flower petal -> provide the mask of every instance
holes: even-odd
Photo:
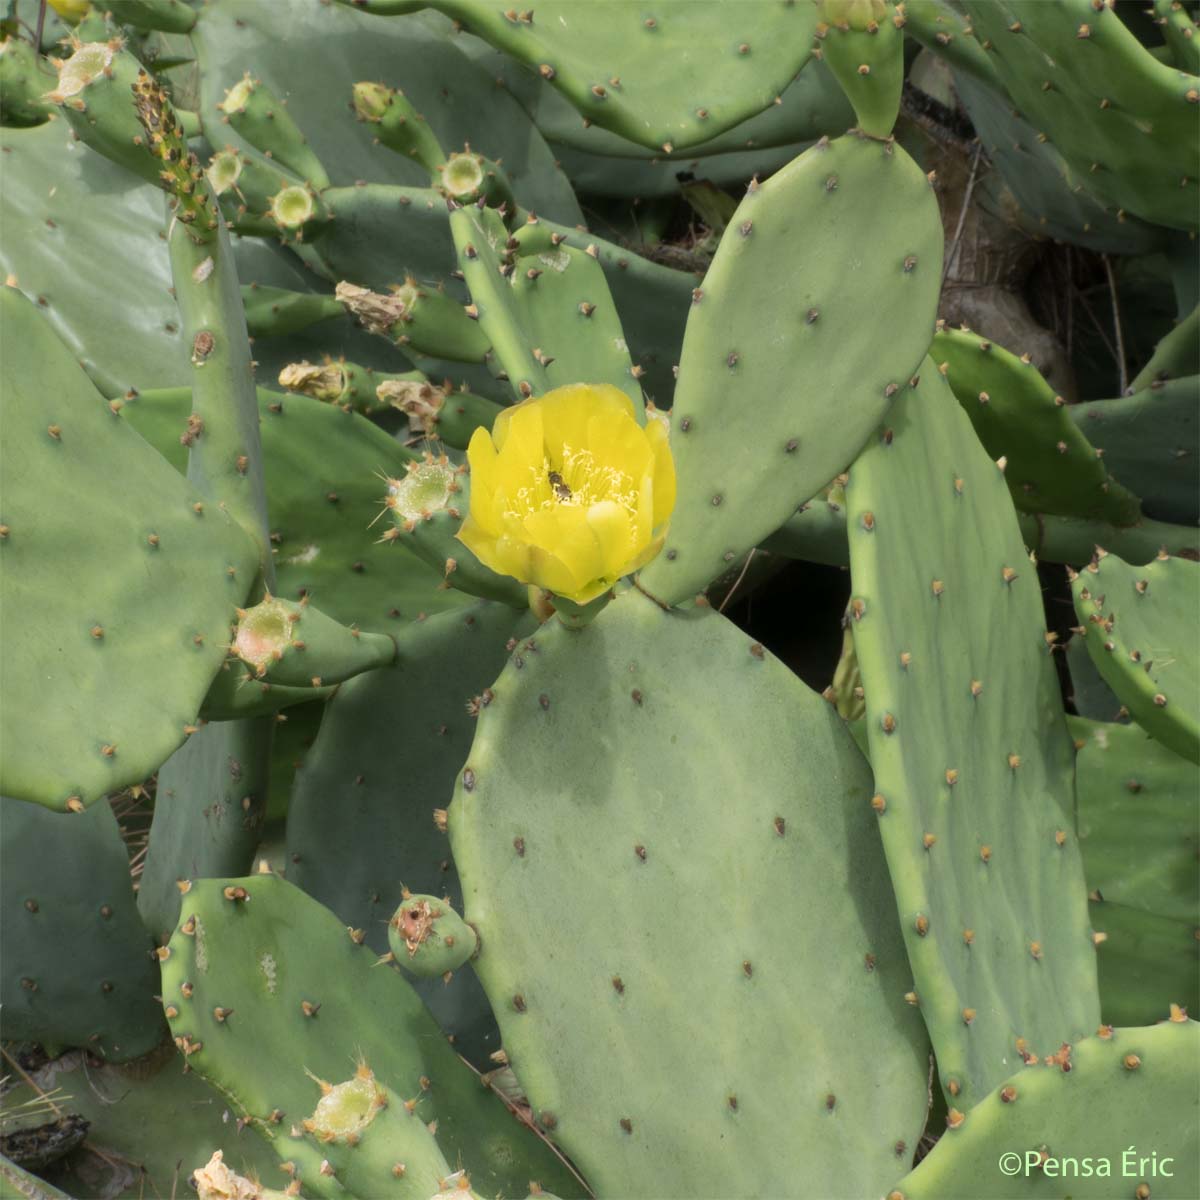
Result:
[[[597,408],[596,389],[583,385],[572,385],[549,392],[537,402],[542,405],[545,443],[554,469],[562,470],[561,450],[565,445],[577,450],[585,445],[588,420]]]
[[[492,535],[500,531],[492,515],[493,503],[497,485],[497,456],[491,437],[484,428],[478,427],[473,434],[467,449],[467,457],[470,470],[470,512],[475,521]]]
[[[606,467],[625,476],[628,488],[632,490],[633,482],[641,476],[652,461],[652,453],[645,432],[630,415],[608,412],[593,415],[587,424],[586,445],[598,466]]]
[[[655,529],[664,528],[675,506],[676,494],[676,478],[674,464],[669,445],[667,426],[662,421],[654,420],[648,423],[645,433],[654,456],[653,523]]]
[[[610,585],[626,573],[628,563],[635,549],[633,527],[628,511],[620,504],[606,500],[589,506],[585,511],[587,521],[599,545],[603,566],[600,574]]]
[[[470,514],[457,536],[488,567],[582,604],[600,595],[620,577],[640,567],[660,550],[675,497],[675,477],[665,423],[651,419],[643,429],[630,396],[613,386],[580,384],[563,387],[503,410],[490,435],[477,429],[467,450],[472,473]]]
[[[497,537],[474,517],[473,513],[465,519],[456,536],[485,566],[494,571],[505,574],[509,573],[506,566],[501,565],[497,549]]]
[[[604,563],[599,543],[588,522],[586,510],[579,506],[555,505],[530,514],[523,523],[527,534],[534,545],[557,556],[570,572],[575,589],[604,574]]]

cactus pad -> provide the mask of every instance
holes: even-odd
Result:
[[[519,1125],[454,1054],[411,989],[397,973],[375,967],[375,955],[329,911],[288,883],[268,875],[236,879],[199,880],[184,897],[181,918],[163,965],[163,1002],[174,1036],[190,1067],[228,1096],[237,1111],[272,1142],[280,1159],[304,1169],[303,1188],[327,1194],[341,1176],[352,1194],[407,1197],[428,1194],[428,1181],[416,1164],[437,1168],[440,1145],[448,1161],[467,1166],[476,1187],[487,1193],[515,1194],[532,1177],[552,1186],[570,1177],[529,1130]],[[392,1102],[363,1109],[353,1103],[357,1093],[377,1094],[387,1088]],[[313,1160],[329,1162],[333,1184],[322,1184],[326,1176],[303,1168]],[[331,1087],[351,1085],[320,1110],[325,1081]],[[339,1127],[339,1098],[347,1100],[352,1127]],[[412,1175],[392,1171],[408,1151],[413,1161]],[[437,1142],[425,1127],[435,1121]]]
[[[1196,825],[1196,799],[1200,792],[1200,769],[1151,738],[1141,727],[1087,722],[1074,717],[1069,724],[1079,743],[1076,762],[1077,822],[1088,888],[1102,899],[1200,925],[1200,834]]]
[[[216,721],[206,725],[164,763],[158,774],[155,804],[146,858],[137,897],[139,914],[159,945],[167,943],[178,921],[182,887],[196,878],[249,873],[266,819],[274,716],[261,720]]]
[[[214,504],[206,503],[108,407],[34,305],[8,287],[0,295],[6,375],[3,401],[5,493],[0,521],[5,622],[23,634],[3,638],[0,674],[38,688],[43,703],[7,706],[2,782],[4,793],[60,809],[92,803],[105,793],[145,779],[184,741],[223,657],[229,618],[252,584],[257,556],[251,540]],[[138,479],[137,489],[113,491],[114,476]],[[63,495],[79,496],[85,508],[55,502]]]
[[[103,802],[80,814],[58,814],[24,801],[2,798],[0,804],[4,835],[0,840],[2,892],[0,937],[4,946],[2,1024],[4,1040],[32,1040],[61,1045],[78,1045],[103,1058],[122,1062],[145,1054],[159,1042],[164,1032],[156,998],[158,983],[150,936],[139,919],[132,889],[127,851],[111,808]]]
[[[456,148],[468,144],[501,162],[522,204],[572,225],[583,218],[566,177],[557,169],[552,152],[516,100],[495,86],[493,77],[475,65],[448,38],[431,32],[419,21],[384,21],[320,0],[289,0],[286,38],[281,38],[276,10],[252,0],[216,0],[201,11],[190,37],[199,69],[199,111],[204,122],[221,128],[222,138],[241,139],[231,125],[218,125],[227,91],[235,86],[247,70],[285,102],[291,119],[307,139],[308,146],[335,184],[350,187],[358,180],[426,187],[429,173],[416,162],[382,152],[375,143],[375,124],[355,122],[349,110],[354,84],[365,79],[401,87],[442,146]],[[393,209],[387,212],[390,240],[407,240]],[[406,267],[420,273],[413,261],[383,282],[397,282]],[[312,63],[298,87],[297,66]],[[343,270],[337,278],[359,278],[352,271]]]
[[[817,28],[822,57],[854,106],[860,129],[874,137],[885,138],[891,134],[899,112],[905,70],[902,28],[903,18],[894,21],[895,11],[881,0],[866,4],[847,4],[840,0],[821,0],[818,4],[821,21]]]
[[[1103,936],[1097,952],[1103,1020],[1119,1024],[1153,1022],[1168,1001],[1178,1001],[1190,1011],[1200,1011],[1200,947],[1194,934],[1200,919],[1195,800],[1200,788],[1197,768],[1148,736],[1140,727],[1068,718],[1076,747],[1077,825],[1090,895],[1092,923]]]
[[[1104,461],[1070,417],[1064,399],[1057,395],[1032,362],[966,330],[942,330],[935,336],[929,355],[942,371],[988,453],[995,459],[1005,459],[1004,475],[1016,507],[1027,511],[1102,518],[1115,525],[1134,525],[1141,515],[1137,497],[1110,476]]]
[[[1068,1196],[1079,1199],[1127,1196],[1158,1200],[1190,1200],[1200,1194],[1200,1115],[1194,1079],[1200,1066],[1200,1025],[1181,1014],[1150,1028],[1103,1028],[1099,1034],[1062,1048],[1056,1060],[1015,1073],[949,1128],[922,1163],[888,1195],[889,1200],[943,1200],[968,1195],[985,1195],[991,1200]],[[1086,1160],[1095,1165],[1086,1174],[1079,1165]],[[1042,1154],[1059,1161],[1042,1165]]]
[[[736,9],[663,0],[649,7],[640,0],[608,0],[602,5],[582,8],[570,0],[551,0],[520,11],[474,0],[435,0],[434,7],[527,66],[561,91],[584,118],[652,150],[668,150],[703,142],[771,105],[808,60],[817,17],[813,5],[782,0],[738,4]],[[680,87],[680,77],[663,66],[671,59],[688,63],[688,86]]]
[[[1091,902],[1089,906],[1095,929],[1103,938],[1097,949],[1102,1019],[1109,1023],[1146,1023],[1157,1019],[1166,1001],[1178,1002],[1190,1012],[1200,1010],[1200,950],[1194,921],[1172,918],[1110,902]]]
[[[388,665],[395,656],[395,643],[387,634],[365,633],[342,625],[306,602],[295,602],[268,596],[249,609],[240,609],[231,651],[258,677],[291,689],[336,684],[365,671]]]
[[[693,595],[774,529],[848,464],[919,364],[932,332],[940,281],[942,236],[936,201],[926,178],[901,147],[857,135],[821,142],[746,195],[728,227],[701,287],[696,290],[686,333],[671,421],[671,440],[678,473],[678,501],[664,553],[641,574],[649,593],[671,604]],[[878,221],[881,204],[888,206],[889,222]]]
[[[1085,0],[966,0],[962,6],[1011,98],[1024,117],[1055,145],[1093,193],[1104,202],[1156,224],[1194,230],[1197,226],[1197,190],[1200,177],[1200,152],[1195,134],[1199,79],[1156,60],[1112,8]]]
[[[480,604],[416,622],[397,632],[398,656],[394,665],[347,682],[329,704],[318,735],[297,773],[287,824],[288,877],[351,926],[366,929],[367,945],[381,953],[388,951],[386,921],[402,900],[402,888],[447,897],[461,911],[462,895],[445,834],[436,828],[432,811],[448,804],[457,772],[468,753],[476,724],[467,705],[481,709],[485,691],[506,661],[505,643],[517,632],[519,615],[506,606]],[[489,1007],[471,970],[456,972],[449,985],[416,983],[416,988],[462,1054],[484,1065],[488,1053],[499,1048]]]
[[[379,517],[382,474],[401,474],[415,456],[367,419],[303,395],[287,395],[259,389],[258,399],[277,594],[293,601],[308,596],[323,612],[345,624],[376,632],[390,632],[403,620],[456,605],[461,601],[457,593],[436,590],[440,577],[413,557],[395,555],[371,525]],[[184,389],[144,393],[121,412],[151,443],[183,470],[185,454],[179,437],[187,431],[188,397]]]
[[[1160,520],[1194,525],[1200,518],[1200,495],[1196,486],[1197,465],[1200,461],[1200,375],[1162,381],[1154,380],[1132,395],[1071,405],[1067,412],[1091,443],[1104,452],[1104,462],[1117,480],[1137,494],[1147,515]]]
[[[1144,566],[1134,566],[1100,549],[1092,563],[1071,581],[1076,611],[1085,631],[1086,646],[1095,666],[1134,718],[1154,737],[1183,757],[1200,763],[1200,642],[1195,621],[1200,608],[1200,565],[1188,559],[1167,557],[1165,553]]]
[[[1045,631],[1038,575],[1028,559],[1001,474],[976,439],[969,422],[929,358],[916,388],[908,389],[851,469],[845,490],[852,579],[850,613],[865,699],[877,814],[915,981],[915,994],[929,1028],[947,1101],[965,1112],[1010,1072],[1022,1046],[1039,1057],[1094,1028],[1100,1012],[1081,858],[1073,830],[1071,749]]]
[[[902,1000],[909,980],[869,809],[870,774],[836,714],[776,660],[711,610],[666,612],[630,588],[582,630],[549,624],[519,643],[491,693],[449,811],[450,840],[463,881],[466,916],[481,938],[474,965],[493,1002],[509,1057],[541,1123],[577,1162],[599,1195],[632,1196],[657,1187],[674,1195],[739,1196],[790,1195],[801,1177],[815,1195],[876,1195],[921,1128],[925,1053],[914,1010]],[[872,1066],[866,1074],[846,1068],[851,1047]],[[701,744],[719,748],[712,757],[695,754]]]

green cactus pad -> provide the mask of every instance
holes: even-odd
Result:
[[[1197,25],[1180,0],[1153,0],[1153,12],[1175,64],[1181,70],[1194,75],[1200,74],[1200,41],[1197,37]]]
[[[969,23],[958,10],[945,0],[904,0],[898,7],[902,15],[904,31],[922,46],[946,60],[959,73],[964,73],[999,90],[1000,85],[987,53],[974,38]]]
[[[362,187],[332,187],[322,194],[336,216],[331,228],[311,249],[323,265],[324,273],[339,281],[348,280],[382,292],[411,275],[432,287],[452,270],[454,250],[447,219],[447,201],[435,190],[426,186],[400,186],[369,183]],[[446,281],[447,295],[462,296],[462,284]]]
[[[1138,498],[1110,476],[1105,462],[1069,416],[1067,406],[1031,362],[967,330],[938,330],[929,353],[949,383],[988,453],[997,460],[1005,459],[1004,476],[1016,507],[1025,511],[1100,518],[1120,526],[1136,524],[1140,516]]]
[[[450,840],[463,881],[466,917],[478,932],[482,948],[472,963],[493,1000],[507,1053],[540,1121],[580,1166],[598,1195],[875,1195],[910,1152],[923,1122],[926,1053],[915,1010],[903,1002],[909,978],[868,804],[871,776],[836,713],[771,656],[712,610],[666,611],[630,588],[582,630],[551,622],[520,643],[492,690],[449,811]]]
[[[382,476],[400,474],[415,456],[365,418],[302,395],[287,395],[259,389],[258,398],[277,594],[296,601],[308,595],[321,610],[342,623],[374,632],[391,632],[401,621],[462,603],[457,593],[436,590],[441,578],[414,558],[395,555],[372,525],[381,513]],[[184,469],[185,449],[178,441],[187,428],[188,394],[184,389],[145,392],[121,408],[122,415],[178,468]]]
[[[241,286],[248,333],[252,337],[279,336],[307,329],[313,325],[341,315],[343,308],[332,295],[310,292],[300,292],[253,283]]]
[[[1079,717],[1099,722],[1117,722],[1128,717],[1120,702],[1096,669],[1087,650],[1084,637],[1072,636],[1064,649],[1071,686],[1067,696]]]
[[[58,105],[60,114],[80,139],[104,157],[156,186],[160,186],[161,161],[146,148],[144,131],[135,110],[132,86],[142,67],[136,58],[123,50],[124,41],[116,37],[107,42],[96,41],[72,44],[70,56],[63,61],[57,82],[47,93],[47,99]]]
[[[1011,1071],[1020,1044],[1039,1057],[1093,1030],[1100,1015],[1082,864],[1072,822],[1072,755],[1045,629],[1038,575],[1026,554],[1002,476],[984,451],[943,378],[927,357],[916,388],[908,389],[850,470],[845,490],[852,580],[850,613],[867,708],[867,726],[877,794],[874,800],[922,1013],[930,1031],[948,1103],[966,1112]]]
[[[458,969],[470,960],[478,948],[478,936],[448,902],[435,896],[423,895],[406,895],[388,923],[389,945],[396,962],[406,974],[422,978],[441,978]]]
[[[967,70],[956,69],[953,76],[955,90],[1004,187],[997,188],[985,174],[983,181],[984,208],[995,208],[1035,239],[1052,238],[1103,253],[1132,254],[1152,252],[1161,248],[1165,232],[1103,202],[1086,189],[1089,176],[1073,170],[1055,145],[1039,137],[1036,128],[1016,113],[998,81],[987,86]],[[971,48],[977,54],[983,53],[976,40],[956,34],[946,48],[934,40],[936,51],[958,63],[949,52],[953,47]]]
[[[1200,565],[1190,559],[1161,556],[1143,566],[1135,566],[1101,550],[1091,564],[1071,580],[1076,613],[1085,631],[1086,645],[1094,664],[1135,720],[1163,744],[1193,762],[1200,762],[1200,638],[1197,634],[1196,615],[1200,610]]]
[[[609,383],[633,397],[640,408],[641,390],[634,373],[620,319],[603,272],[592,252],[570,245],[563,244],[518,259],[512,279],[513,300],[524,313],[524,326],[547,360],[546,372],[551,388],[581,382],[596,384]]]
[[[661,408],[669,408],[674,390],[674,374],[693,287],[697,281],[693,274],[664,266],[596,236],[557,224],[540,215],[535,223],[527,222],[513,233],[521,256],[551,254],[563,247],[580,249],[599,262],[613,298],[641,390]],[[602,307],[601,302],[592,295],[591,301]],[[621,387],[628,392],[630,384]]]
[[[417,161],[432,175],[445,160],[445,152],[423,117],[416,110],[403,92],[378,83],[360,82],[354,84],[352,91],[355,114],[361,120],[371,124],[373,132],[383,146]]]
[[[177,924],[182,896],[192,880],[223,875],[242,875],[250,872],[266,819],[272,742],[270,731],[275,723],[273,715],[255,720],[222,721],[206,725],[166,762],[159,771],[147,853],[138,891],[138,911],[157,944],[166,944]]]
[[[1130,390],[1135,393],[1156,383],[1200,374],[1200,307],[1194,307],[1187,315],[1182,317],[1174,328],[1159,341],[1148,363],[1132,381]]]
[[[477,322],[490,348],[488,355],[493,371],[507,380],[515,398],[519,400],[544,393],[551,388],[545,368],[544,357],[509,281],[514,253],[507,248],[508,232],[501,218],[493,209],[455,206],[450,212],[449,223],[455,246],[458,266],[471,298],[468,314]]]
[[[1150,1023],[1172,1000],[1192,1011],[1200,1011],[1200,946],[1194,933],[1200,926],[1200,841],[1196,821],[1196,798],[1200,793],[1199,769],[1149,737],[1141,728],[1070,718],[1068,724],[1076,740],[1077,826],[1090,893],[1093,926],[1104,935],[1097,952],[1103,1020],[1113,1023]]]
[[[187,34],[194,25],[196,18],[196,10],[182,0],[107,0],[105,7],[117,22],[130,25],[141,30],[155,30],[164,32]]]
[[[1195,136],[1200,79],[1158,62],[1113,9],[1083,0],[1064,0],[1050,4],[1037,0],[964,0],[962,6],[1008,93],[1025,118],[1054,144],[1088,189],[1102,201],[1156,224],[1188,230],[1197,229],[1197,191],[1200,178],[1200,145]]]
[[[127,851],[111,807],[103,802],[80,814],[56,814],[38,805],[5,797],[0,800],[4,836],[0,841],[0,918],[5,961],[0,991],[3,1039],[80,1046],[103,1058],[124,1062],[152,1050],[164,1034],[157,1000],[158,978],[150,936],[139,919],[132,889]]]
[[[287,817],[297,772],[303,763],[305,756],[317,737],[326,708],[325,699],[317,699],[276,715],[277,727],[272,744],[272,757],[267,820],[269,825],[281,822]]]
[[[889,1193],[889,1200],[952,1200],[967,1195],[987,1196],[991,1200],[1024,1200],[1029,1197],[1113,1198],[1138,1196],[1158,1200],[1190,1200],[1200,1194],[1200,1116],[1194,1080],[1200,1065],[1200,1024],[1172,1019],[1148,1028],[1105,1028],[1101,1033],[1063,1048],[1062,1060],[1014,1073],[945,1133],[921,1164]],[[1055,1162],[1041,1163],[1042,1153]]]
[[[544,140],[517,102],[497,86],[489,74],[472,64],[451,40],[410,21],[385,21],[319,0],[288,0],[287,37],[281,39],[276,9],[253,0],[217,0],[201,9],[191,39],[199,69],[199,111],[204,122],[216,124],[226,94],[249,68],[265,87],[286,100],[288,113],[335,184],[351,187],[357,180],[427,187],[429,173],[420,164],[378,149],[374,124],[356,122],[348,109],[356,82],[366,79],[401,87],[442,147],[461,147],[467,143],[502,163],[521,202],[570,225],[583,219],[576,201]],[[407,241],[391,209],[389,240]],[[383,282],[396,282],[407,268],[420,275],[419,264],[409,261]],[[248,144],[232,126],[219,126],[245,149]],[[311,64],[297,87],[297,64]],[[356,278],[347,270],[338,278]]]
[[[269,596],[252,607],[239,612],[231,649],[257,676],[288,688],[337,684],[360,673],[388,665],[395,656],[395,643],[389,635],[363,632],[354,627],[345,627],[313,606]]]
[[[883,0],[848,7],[840,0],[823,0],[818,5],[821,22],[817,30],[822,57],[854,106],[860,129],[872,137],[885,138],[891,134],[899,112],[905,69],[902,18],[894,22],[895,10]],[[850,16],[856,6],[859,13]]]
[[[1113,476],[1138,496],[1147,515],[1160,520],[1194,525],[1200,518],[1200,493],[1196,485],[1197,465],[1200,461],[1200,374],[1153,382],[1131,395],[1069,406],[1067,413],[1093,445],[1104,451],[1104,461]]]
[[[340,1178],[351,1195],[424,1197],[429,1192],[427,1172],[439,1166],[439,1145],[448,1162],[465,1164],[476,1187],[485,1193],[515,1194],[531,1177],[555,1188],[570,1178],[551,1154],[456,1057],[413,992],[398,974],[375,966],[376,956],[332,914],[292,885],[269,875],[200,881],[188,893],[163,966],[163,1003],[173,1033],[190,1067],[227,1096],[237,1112],[273,1143],[278,1157],[301,1166],[327,1159],[332,1177],[304,1169],[303,1189],[331,1195]],[[334,1129],[337,1112],[316,1111],[323,1094],[319,1082],[353,1086],[356,1060],[374,1075],[331,1100],[326,1110],[382,1085],[395,1099],[385,1109],[348,1105],[349,1128]],[[411,1173],[391,1170],[398,1161],[410,1166]],[[436,1142],[423,1123],[436,1121]],[[321,1141],[322,1129],[336,1136]],[[355,1146],[345,1133],[360,1135]]]
[[[815,56],[767,108],[698,144],[667,153],[661,146],[641,147],[597,124],[582,122],[578,112],[552,84],[526,70],[520,62],[482,42],[457,40],[467,54],[518,99],[534,118],[579,193],[643,198],[679,192],[681,170],[696,170],[703,159],[701,176],[718,186],[743,185],[756,168],[764,175],[794,157],[804,146],[830,131],[846,130],[855,124],[854,111],[827,67]]]
[[[736,9],[663,0],[649,10],[641,0],[611,0],[600,6],[582,8],[568,0],[551,0],[530,10],[505,9],[477,0],[435,0],[434,7],[538,73],[562,92],[584,118],[648,148],[684,147],[703,142],[768,107],[808,60],[817,14],[812,5],[781,2],[739,4]],[[687,61],[689,85],[685,89],[664,64],[670,60]]]
[[[1200,942],[1196,939],[1196,922],[1157,915],[1141,909],[1108,902],[1090,902],[1089,907],[1094,927],[1103,938],[1097,949],[1102,1019],[1109,1023],[1148,1023],[1158,1019],[1166,1002],[1178,1003],[1191,1012],[1200,1011]]]
[[[43,124],[56,107],[44,99],[45,94],[54,87],[55,75],[34,50],[30,43],[10,34],[0,44],[0,122],[5,126],[30,126]]]
[[[670,604],[692,596],[779,525],[850,461],[920,363],[932,333],[940,279],[943,237],[936,202],[926,177],[900,147],[855,135],[821,142],[745,196],[700,288],[696,290],[684,344],[671,423],[679,495],[664,553],[642,572],[642,583],[651,594]],[[889,222],[879,221],[880,205],[887,205]]]
[[[4,189],[0,189],[0,223],[12,233],[0,242],[0,266],[43,311],[48,321],[106,396],[119,395],[136,384],[143,387],[164,386],[185,381],[186,359],[176,307],[169,293],[171,278],[165,247],[158,235],[166,226],[161,192],[149,185],[139,186],[130,174],[75,140],[65,121],[53,121],[31,129],[0,128],[0,141],[6,165]],[[92,298],[100,293],[109,298],[104,321],[99,320]],[[61,269],[65,260],[73,264],[69,284]]]
[[[386,921],[402,899],[402,888],[447,897],[461,911],[462,895],[445,834],[435,826],[433,810],[449,803],[456,774],[469,751],[476,722],[467,707],[482,708],[485,691],[506,661],[506,642],[517,632],[519,616],[506,606],[480,604],[431,617],[399,631],[396,664],[349,681],[329,704],[320,732],[298,770],[287,822],[288,877],[350,925],[366,930],[367,944],[382,954],[388,950]],[[487,1065],[487,1054],[499,1048],[490,1009],[472,970],[456,972],[449,985],[417,983],[415,987],[461,1053],[480,1065]]]
[[[263,82],[247,74],[229,89],[219,107],[231,127],[254,148],[320,190],[330,185],[330,179],[282,100]]]
[[[1152,739],[1142,728],[1072,719],[1069,723],[1078,747],[1076,761],[1077,829],[1082,849],[1087,883],[1093,898],[1183,921],[1200,928],[1200,834],[1196,821],[1196,799],[1200,794],[1200,769]]]
[[[5,750],[0,777],[4,793],[60,809],[94,802],[105,793],[145,779],[182,743],[224,654],[229,618],[252,584],[257,559],[252,541],[214,504],[206,503],[108,407],[32,303],[8,287],[0,295],[5,353],[2,470],[5,481],[0,547],[6,624],[23,635],[4,637],[0,669],[5,691]],[[112,489],[116,476],[138,479],[136,490]],[[27,703],[17,701],[20,680],[37,689]],[[83,507],[55,502],[64,494],[78,497]]]
[[[276,714],[286,708],[318,699],[327,698],[334,690],[332,684],[315,688],[310,685],[293,687],[270,683],[266,678],[257,678],[254,672],[238,659],[230,658],[223,664],[201,706],[200,715],[202,720],[226,722],[248,717]]]

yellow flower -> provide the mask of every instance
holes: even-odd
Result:
[[[631,399],[613,386],[580,384],[562,387],[502,411],[491,434],[481,427],[474,432],[467,452],[471,475],[470,513],[457,536],[487,567],[581,605],[601,595],[623,576],[640,568],[661,550],[675,498],[675,474],[664,422],[650,419],[645,428],[638,424]]]

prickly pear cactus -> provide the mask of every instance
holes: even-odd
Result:
[[[960,1114],[931,1154],[889,1193],[889,1200],[938,1200],[953,1195],[984,1195],[1000,1198],[1060,1194],[1064,1185],[1049,1180],[1064,1179],[1072,1197],[1144,1196],[1190,1198],[1200,1189],[1195,1118],[1200,1114],[1192,1081],[1200,1064],[1200,1026],[1174,1006],[1169,1019],[1151,1028],[1101,1028],[1095,1035],[1073,1043],[1065,1042],[1042,1068],[1017,1073],[985,1097],[964,1119]],[[1179,1114],[1181,1123],[1162,1119],[1165,1113]]]
[[[845,490],[853,588],[848,610],[865,695],[867,728],[876,791],[869,801],[884,844],[914,977],[913,1002],[920,1005],[933,1040],[941,1084],[953,1108],[965,1112],[1008,1074],[1017,1056],[1046,1054],[1093,1029],[1099,1017],[1095,960],[1071,801],[1072,759],[1041,608],[1037,575],[1022,546],[1003,476],[981,447],[942,376],[928,358],[917,385],[907,389],[850,471]],[[937,539],[913,539],[916,529],[938,529]]]
[[[989,453],[1004,464],[1005,478],[1017,507],[1027,511],[1103,517],[1115,525],[1134,525],[1140,516],[1137,497],[1111,476],[1105,461],[1070,418],[1065,400],[1054,391],[1026,355],[1018,356],[966,330],[942,329],[936,334],[930,352]]]
[[[817,14],[809,4],[776,3],[748,4],[729,14],[713,8],[686,12],[680,4],[663,4],[655,15],[636,0],[613,0],[602,8],[582,10],[567,0],[543,4],[539,10],[503,10],[476,0],[440,0],[434,7],[526,65],[563,93],[584,118],[652,149],[665,151],[702,142],[766,107],[807,61]],[[663,60],[677,54],[693,63],[695,86],[682,90],[662,67]],[[387,14],[394,7],[387,0],[370,0],[361,7]]]
[[[679,1192],[728,1195],[790,1194],[792,1174],[803,1169],[821,1194],[877,1193],[912,1145],[919,1125],[908,1121],[925,1088],[923,1038],[916,1011],[903,1000],[909,978],[869,809],[870,774],[836,714],[763,649],[710,610],[665,613],[637,590],[628,590],[584,630],[546,629],[516,643],[509,664],[492,687],[448,813],[451,844],[463,882],[466,916],[481,940],[473,964],[492,1000],[508,1055],[541,1123],[605,1195],[635,1194],[649,1174],[666,1171]],[[690,1085],[665,1106],[659,1088],[687,1060]],[[850,1043],[874,1064],[869,1080],[844,1068]],[[799,1083],[779,1053],[781,1039],[797,1049],[807,1066]],[[803,966],[818,945],[825,966],[815,976]],[[695,747],[717,741],[718,756],[696,755]],[[568,971],[576,945],[590,948]]]
[[[1200,41],[1191,0],[807,0],[547,0],[514,8],[481,0],[9,0],[0,27],[0,916],[0,1194],[265,1200],[758,1197],[786,1200],[1196,1195],[1197,903],[1200,282],[1195,253]],[[1131,1144],[1152,1156],[1111,1174],[1057,1171]]]
[[[1137,720],[1166,746],[1193,762],[1200,762],[1200,643],[1192,619],[1200,606],[1200,566],[1185,559],[1172,559],[1163,552],[1153,561],[1138,568],[1098,548],[1096,557],[1082,573],[1072,573],[1072,588],[1089,655],[1102,676]]]
[[[934,313],[941,262],[941,242],[931,190],[920,171],[900,146],[851,134],[832,142],[824,139],[763,185],[751,184],[692,303],[671,424],[680,495],[664,554],[642,573],[642,586],[668,604],[694,595],[782,522],[850,461],[922,360]],[[880,228],[876,245],[863,238],[884,195],[897,220]],[[858,265],[851,289],[841,271],[851,255]],[[770,485],[757,486],[767,471]]]
[[[1079,170],[1089,172],[1088,188],[1115,206],[1163,226],[1196,229],[1195,193],[1200,175],[1200,155],[1194,135],[1200,78],[1158,60],[1107,4],[1095,5],[1088,0],[965,0],[963,6],[980,41],[1015,103]]]
[[[0,802],[4,833],[0,843],[0,867],[3,922],[0,931],[6,949],[1,1012],[4,1039],[44,1041],[52,1045],[79,1045],[101,1058],[122,1062],[143,1055],[161,1041],[162,1027],[155,995],[157,980],[150,936],[139,920],[129,875],[126,850],[111,808],[103,802],[82,813],[57,814],[26,801],[4,798]],[[44,866],[52,857],[56,864],[55,876],[48,878]]]
[[[409,987],[396,975],[378,965],[360,930],[346,928],[333,914],[290,884],[269,876],[200,880],[184,895],[180,924],[163,954],[163,1003],[172,1034],[188,1066],[228,1096],[240,1115],[272,1144],[282,1166],[305,1190],[331,1196],[341,1187],[359,1196],[422,1196],[460,1160],[489,1194],[512,1194],[530,1178],[572,1191],[569,1172],[457,1058]]]
[[[445,898],[461,912],[462,893],[445,832],[435,825],[433,808],[442,807],[470,747],[475,718],[485,705],[487,690],[506,661],[506,642],[534,624],[505,605],[491,604],[433,616],[408,628],[399,636],[395,664],[347,682],[329,704],[317,736],[297,772],[286,825],[288,878],[350,926],[364,929],[368,946],[382,954],[389,950],[387,922],[401,903],[404,888]],[[455,972],[451,980],[414,981],[414,986],[460,1053],[481,1067],[490,1067],[487,1056],[501,1048],[491,1011],[472,969]]]
[[[140,783],[195,730],[201,701],[223,658],[229,606],[242,602],[253,582],[258,556],[252,541],[217,505],[202,498],[119,418],[120,402],[106,403],[28,300],[9,287],[0,292],[5,358],[3,470],[5,488],[0,540],[5,623],[26,633],[4,638],[0,669],[7,680],[26,679],[52,698],[48,709],[5,704],[5,749],[0,776],[3,793],[64,811],[84,808],[125,785]],[[112,490],[113,472],[141,481],[129,496]],[[87,518],[54,498],[68,493],[87,498]],[[153,692],[137,684],[162,667]]]

